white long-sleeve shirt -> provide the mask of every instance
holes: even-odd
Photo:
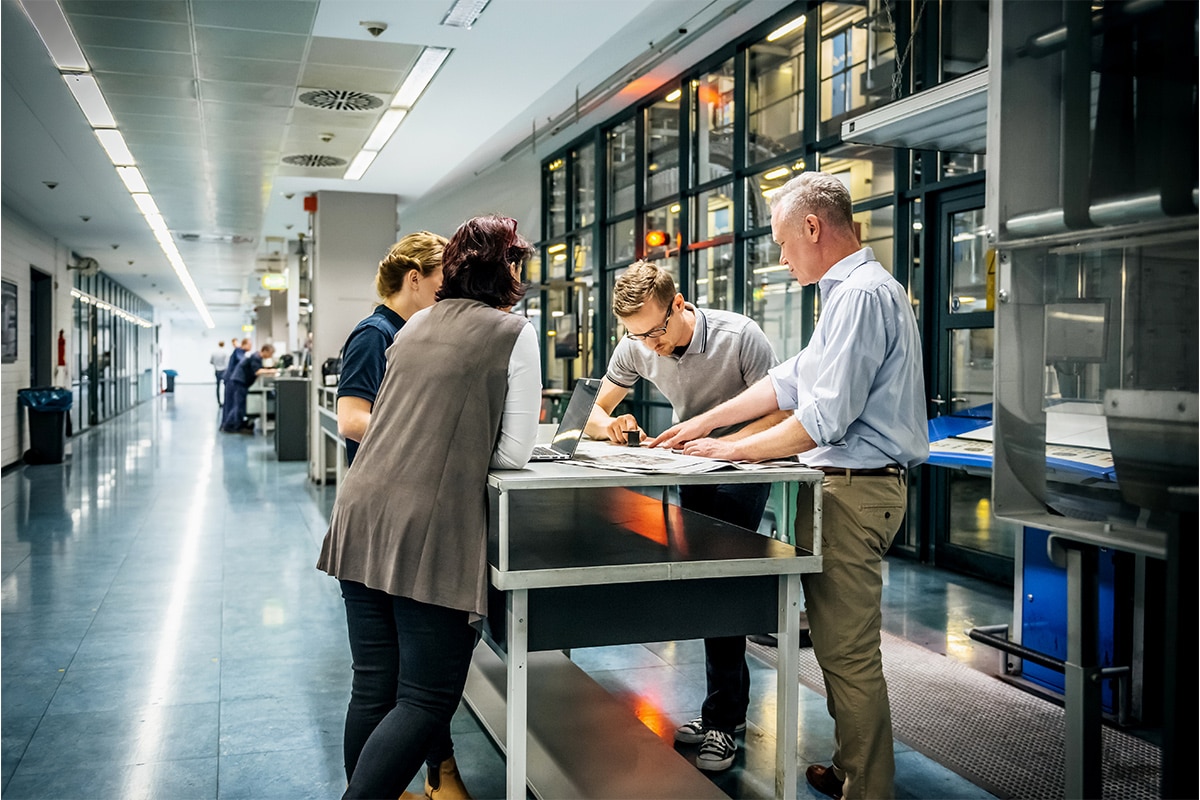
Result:
[[[507,375],[507,393],[501,420],[500,435],[491,460],[491,467],[502,469],[521,469],[527,464],[536,441],[541,404],[540,354],[536,331],[531,323],[525,327],[519,335],[510,356]]]

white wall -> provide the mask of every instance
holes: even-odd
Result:
[[[71,277],[66,265],[69,254],[59,243],[5,204],[0,210],[0,263],[3,279],[15,283],[18,290],[18,357],[16,362],[0,365],[0,464],[6,466],[19,461],[28,445],[25,417],[26,411],[18,402],[17,390],[29,387],[30,363],[30,266],[35,267],[53,277],[55,287],[52,301],[53,331],[72,329],[71,317],[72,303],[70,294]],[[74,337],[68,336],[67,364],[74,363],[73,344]],[[52,359],[57,348],[52,347]]]
[[[167,319],[160,325],[160,341],[162,356],[160,369],[172,369],[177,372],[176,383],[211,383],[214,379],[210,358],[219,341],[226,341],[226,352],[231,350],[230,339],[236,333],[240,339],[244,334],[237,330],[208,329],[198,320],[194,322]]]
[[[540,238],[540,155],[530,150],[526,150],[510,160],[486,171],[465,187],[440,195],[436,192],[413,207],[402,210],[400,214],[400,236],[425,229],[449,238],[462,222],[474,216],[495,212],[518,220],[518,232],[532,243]]]

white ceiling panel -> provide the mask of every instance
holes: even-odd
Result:
[[[199,82],[199,92],[205,101],[211,101],[233,103],[242,103],[257,106],[291,106],[295,88],[290,85],[279,85],[205,80]]]
[[[199,59],[197,67],[200,79],[267,84],[294,85],[299,75],[300,66],[298,62],[284,61],[274,61],[250,58],[239,58],[224,57]]]
[[[191,78],[195,78],[194,59],[192,53],[173,53],[122,48],[89,46],[86,51],[87,58],[93,70],[98,73],[105,72]]]
[[[286,124],[290,109],[278,106],[267,106],[255,107],[242,104],[205,102],[201,106],[202,113],[210,128],[214,125],[221,126],[227,121],[253,123],[263,127],[274,125],[277,131]]]
[[[165,116],[130,113],[123,113],[121,119],[121,127],[123,131],[173,135],[190,133],[198,130],[194,119],[169,117]]]
[[[159,96],[114,94],[106,97],[109,107],[117,118],[119,127],[124,115],[130,114],[135,115],[158,116],[197,120],[200,116],[200,104],[195,98],[172,98]]]
[[[187,24],[189,20],[188,4],[187,0],[67,0],[60,5],[73,17],[77,15],[97,16],[133,20],[153,20],[177,22]]]
[[[269,31],[307,35],[311,33],[319,3],[313,0],[193,0],[190,4],[197,25],[207,25],[246,30]],[[356,12],[356,3],[349,0],[334,0],[334,4],[341,6],[345,13],[352,14]]]
[[[308,63],[300,76],[301,86],[328,89],[350,89],[384,95],[390,99],[415,61],[420,48],[413,48],[411,58],[380,63],[397,63],[399,68],[391,69],[365,69],[360,67],[340,66]]]
[[[303,35],[264,32],[197,26],[195,30],[197,52],[202,58],[251,57],[258,59],[299,62],[303,59],[308,45],[308,37]]]
[[[86,49],[91,46],[114,47],[135,50],[151,50],[161,52],[188,53],[192,51],[192,37],[187,23],[164,21],[153,19],[117,19],[110,17],[79,15],[70,17],[71,25],[80,44]]]
[[[102,84],[105,97],[110,99],[119,95],[196,99],[196,83],[192,78],[156,75],[111,73],[97,70],[95,73]]]

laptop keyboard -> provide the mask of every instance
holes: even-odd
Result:
[[[543,445],[535,445],[532,452],[532,458],[547,460],[559,459],[560,460],[568,458],[565,454],[555,450],[549,446]]]

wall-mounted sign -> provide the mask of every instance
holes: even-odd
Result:
[[[5,279],[2,284],[2,322],[0,326],[3,335],[2,350],[2,363],[15,363],[18,357],[18,289],[16,284]]]
[[[283,273],[273,272],[269,272],[262,275],[261,284],[264,289],[271,291],[286,290],[288,287],[288,282],[287,275]]]

